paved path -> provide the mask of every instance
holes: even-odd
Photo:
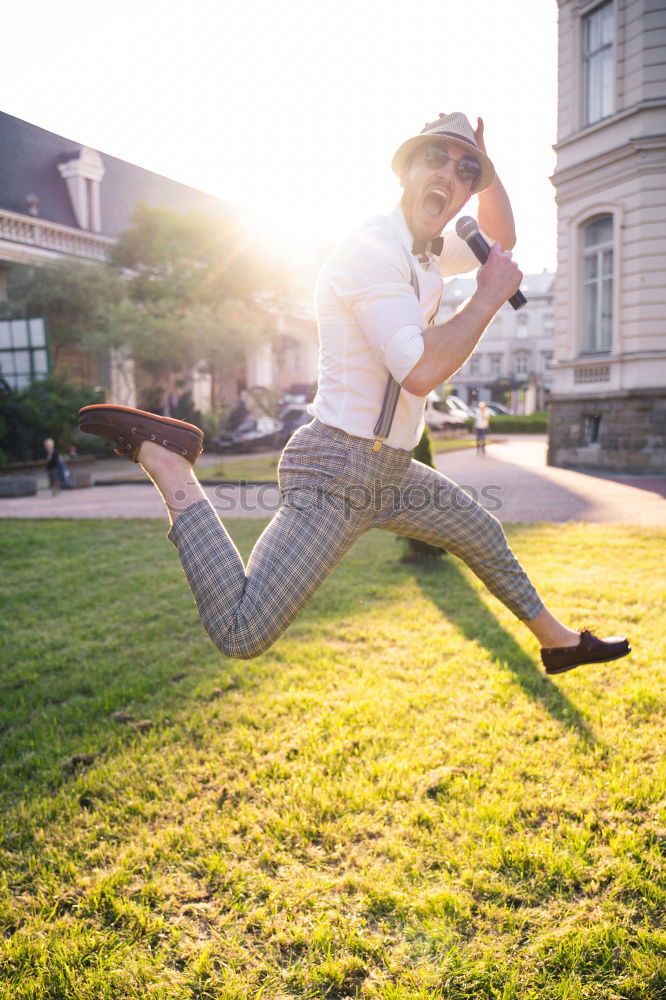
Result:
[[[544,436],[512,436],[502,443],[489,445],[485,457],[477,456],[473,450],[445,453],[436,457],[439,469],[464,487],[502,521],[580,521],[666,527],[666,477],[603,477],[549,467],[545,464],[546,440]],[[63,492],[55,498],[43,489],[36,497],[0,499],[0,517],[29,518],[41,517],[80,518],[164,517],[164,509],[157,492],[148,485],[138,483],[129,485],[98,485],[93,488]],[[221,517],[270,517],[277,507],[279,494],[275,486],[249,487],[215,486],[206,489]]]
[[[97,485],[92,488],[64,491],[54,498],[46,489],[32,497],[0,499],[0,517],[29,518],[104,518],[165,517],[165,508],[156,490],[148,482],[124,485]],[[242,490],[235,486],[223,486],[207,487],[206,491],[221,517],[242,517],[269,518],[278,508],[278,489],[273,485]]]
[[[565,522],[571,520],[602,523],[629,524],[666,527],[666,477],[618,476],[608,477],[551,467],[546,464],[546,436],[516,435],[508,438],[502,443],[488,446],[486,456],[477,456],[474,450],[438,455],[437,466],[443,473],[469,489],[473,496],[503,521],[538,521]],[[501,506],[495,507],[495,496]]]

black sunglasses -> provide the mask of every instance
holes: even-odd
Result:
[[[456,172],[459,178],[466,181],[477,182],[481,172],[481,167],[478,161],[472,156],[466,156],[456,159],[450,155],[445,147],[432,143],[425,146],[424,155],[426,164],[433,169],[440,169],[446,166],[449,161],[453,161],[456,165]]]

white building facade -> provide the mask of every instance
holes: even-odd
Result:
[[[666,472],[666,2],[662,0],[559,0],[559,77],[557,162],[552,181],[555,187],[558,215],[558,266],[555,287],[555,350],[550,417],[549,463],[645,474]]]

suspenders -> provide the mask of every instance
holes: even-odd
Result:
[[[389,373],[382,405],[379,417],[374,429],[375,439],[373,446],[373,452],[381,449],[384,440],[389,436],[396,409],[401,388],[400,383]],[[418,278],[411,256],[407,254],[410,270],[410,282],[417,298],[420,297]]]

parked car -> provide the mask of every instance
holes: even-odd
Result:
[[[283,408],[279,413],[279,419],[282,425],[280,430],[276,433],[276,439],[279,447],[283,447],[298,428],[312,421],[312,415],[308,413],[306,404],[292,404]]]
[[[466,420],[473,416],[474,412],[473,408],[472,408],[456,395],[451,395],[447,397],[447,403],[449,406],[451,412],[460,411],[464,416]]]
[[[486,401],[486,404],[491,415],[512,415],[512,411],[508,408],[502,404],[496,402],[490,401]]]
[[[464,427],[467,417],[455,404],[450,404],[451,397],[443,399],[434,391],[428,395],[424,414],[427,426],[431,430],[455,429]]]
[[[248,417],[234,430],[223,432],[212,438],[211,445],[215,450],[241,453],[259,450],[267,450],[279,447],[279,435],[282,429],[282,422],[269,416]]]
[[[292,384],[282,397],[282,404],[305,404],[313,401],[316,393],[316,384]]]

